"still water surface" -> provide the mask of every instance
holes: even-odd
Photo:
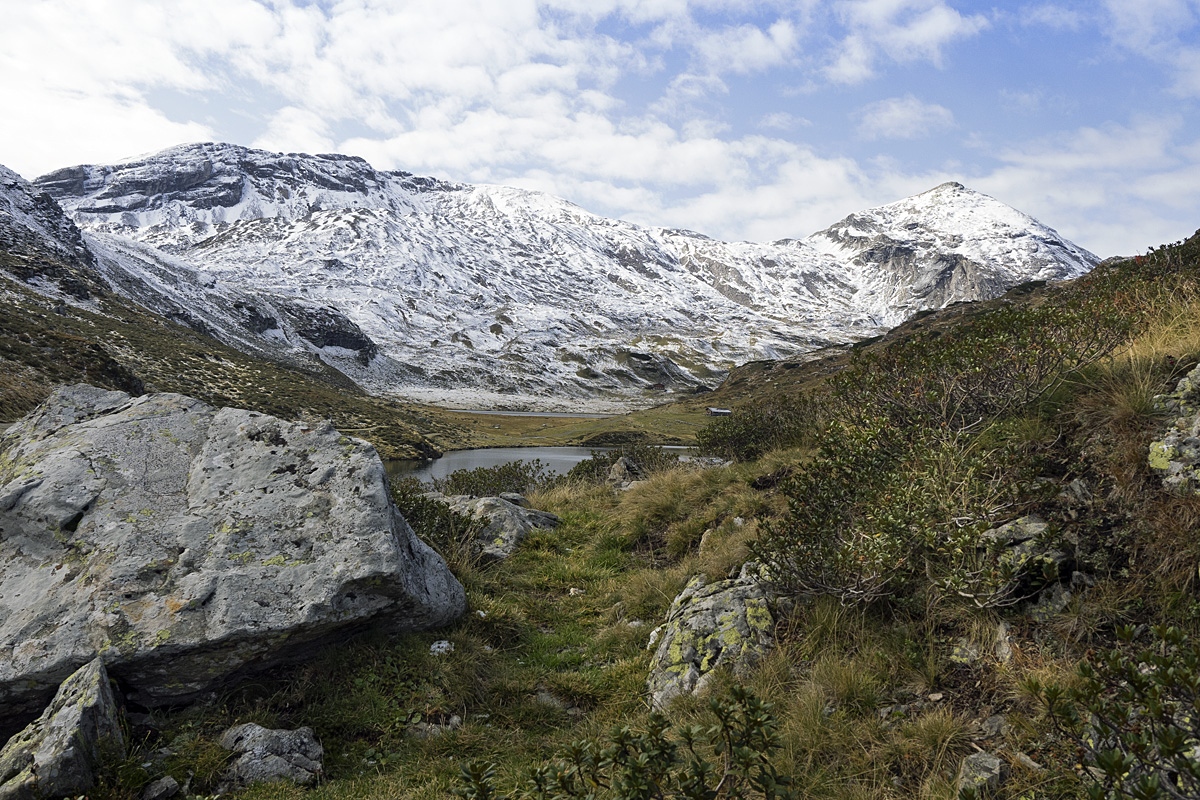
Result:
[[[613,448],[599,447],[536,446],[532,447],[483,448],[448,452],[443,457],[433,460],[385,460],[384,464],[390,476],[397,478],[415,477],[424,482],[428,482],[434,478],[441,479],[458,470],[497,466],[515,461],[530,462],[536,459],[541,461],[548,475],[564,474],[581,461],[589,457],[593,451],[607,451]],[[690,447],[662,446],[667,450],[679,451],[683,459],[687,460],[692,451]]]
[[[609,448],[565,447],[532,447],[486,448],[468,450],[452,451],[435,460],[388,460],[384,462],[390,476],[399,478],[414,477],[427,482],[434,478],[443,478],[457,470],[497,466],[515,461],[529,462],[536,459],[541,460],[548,474],[564,474],[581,461],[589,457],[593,450],[605,450]]]

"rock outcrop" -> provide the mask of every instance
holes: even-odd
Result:
[[[78,795],[91,789],[95,782],[98,763],[104,755],[124,757],[125,745],[119,722],[119,710],[103,663],[97,657],[66,679],[40,718],[9,740],[0,753],[0,800],[35,800]]]
[[[664,625],[652,634],[651,646],[657,644],[648,681],[653,707],[663,710],[674,697],[700,690],[716,668],[725,666],[743,678],[773,645],[774,619],[769,591],[758,576],[755,562],[744,565],[738,578],[708,584],[703,576],[694,577],[672,603]]]
[[[1163,439],[1151,442],[1148,459],[1149,465],[1156,473],[1161,474],[1164,488],[1176,494],[1191,494],[1200,493],[1200,365],[1178,382],[1175,392],[1156,398],[1156,405],[1174,416]]]
[[[132,703],[147,707],[185,703],[248,673],[307,657],[317,647],[373,626],[396,632],[439,627],[457,618],[465,608],[464,591],[438,555],[416,538],[391,501],[382,463],[369,443],[342,436],[326,423],[311,426],[237,409],[218,409],[179,394],[154,394],[136,398],[83,385],[63,388],[0,437],[0,729],[33,717],[65,677],[99,654]]]

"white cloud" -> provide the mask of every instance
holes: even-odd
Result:
[[[782,131],[794,131],[798,129],[813,126],[812,121],[802,117],[798,117],[786,112],[773,112],[762,117],[758,124],[758,128]]]
[[[1007,110],[1023,113],[1032,113],[1037,111],[1043,106],[1044,92],[1040,89],[1015,90],[1003,89],[1000,93],[1001,102]]]
[[[838,57],[825,70],[826,76],[836,83],[859,83],[876,75],[878,62],[885,56],[898,64],[924,60],[941,67],[943,48],[955,41],[975,35],[988,26],[988,19],[981,15],[964,16],[941,0],[841,0],[834,4],[835,12],[848,32],[840,44]]]
[[[1017,16],[1021,23],[1026,26],[1043,28],[1058,31],[1077,31],[1081,29],[1087,20],[1084,14],[1077,10],[1054,4],[1041,4],[1022,7]]]
[[[1105,7],[1108,13],[1105,32],[1113,42],[1139,57],[1147,58],[1163,66],[1173,80],[1172,92],[1185,97],[1200,97],[1200,48],[1196,44],[1200,22],[1200,0],[1105,0]]]
[[[334,152],[336,148],[327,122],[322,118],[311,111],[293,106],[287,106],[273,114],[268,123],[268,129],[252,143],[253,147],[276,151],[291,152],[322,153]]]
[[[1084,127],[1070,133],[1008,149],[1000,153],[1001,167],[975,180],[977,187],[1047,222],[1071,239],[1103,256],[1133,253],[1186,235],[1195,227],[1194,210],[1200,206],[1200,148],[1181,147],[1175,140],[1183,127],[1179,118],[1142,119],[1129,126]]]
[[[913,139],[925,137],[935,132],[954,126],[954,116],[950,110],[940,105],[923,102],[910,94],[903,97],[885,99],[869,105],[857,114],[859,121],[857,129],[859,136],[867,140],[886,139]]]
[[[765,31],[753,25],[732,27],[701,36],[694,46],[709,73],[719,74],[725,72],[748,74],[786,63],[797,53],[800,37],[796,28],[789,20],[777,20]]]

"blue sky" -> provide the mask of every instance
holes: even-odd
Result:
[[[896,200],[955,179],[1033,215],[1098,255],[1130,254],[1190,235],[1200,224],[1200,0],[1130,0],[982,3],[951,0],[444,0],[313,2],[295,0],[25,0],[7,4],[0,40],[0,162],[29,177],[72,164],[110,162],[191,140],[227,141],[274,150],[360,154],[375,165],[461,181],[509,184],[551,192],[595,212],[649,224],[685,227],[721,238],[763,240],[808,235],[855,210]]]

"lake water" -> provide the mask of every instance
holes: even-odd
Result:
[[[493,467],[515,461],[529,462],[536,459],[541,461],[549,474],[564,474],[581,461],[589,457],[593,450],[604,450],[608,448],[564,447],[535,447],[484,448],[471,450],[452,451],[435,460],[389,460],[384,462],[389,475],[396,477],[414,477],[427,482],[433,478],[443,478],[458,470],[482,467]]]
[[[434,478],[441,479],[458,470],[497,466],[515,461],[531,462],[536,459],[541,461],[548,474],[564,474],[581,461],[589,457],[593,450],[606,451],[613,448],[598,448],[551,446],[532,447],[484,448],[470,450],[450,451],[440,458],[432,460],[386,460],[384,464],[390,476],[399,478],[414,477],[426,482]],[[667,446],[663,449],[687,451],[691,448]]]

